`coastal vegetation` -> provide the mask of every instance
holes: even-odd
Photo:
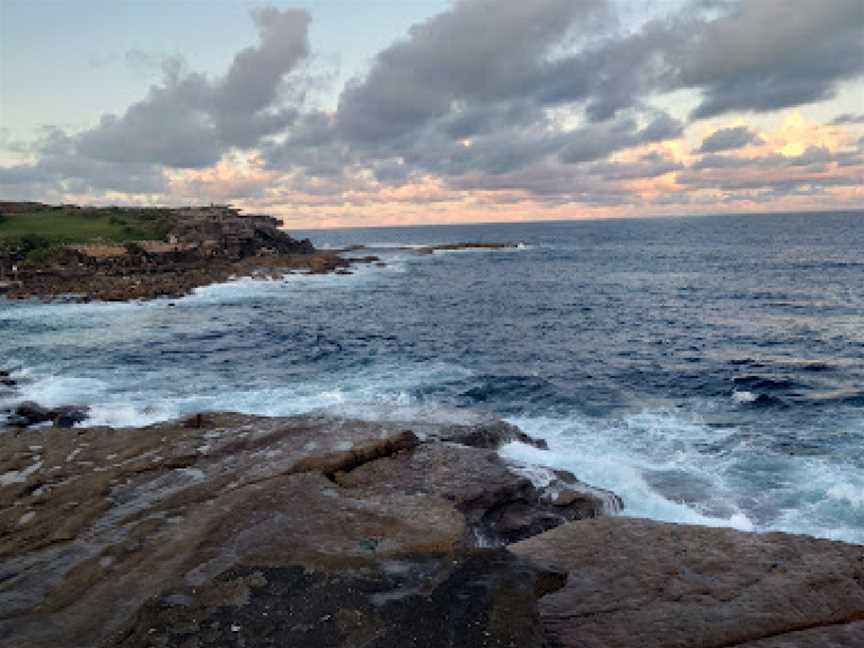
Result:
[[[50,259],[55,248],[71,244],[122,243],[131,241],[162,240],[171,228],[169,210],[110,207],[104,208],[83,208],[70,205],[52,206],[35,203],[20,203],[13,207],[0,205],[0,256],[13,254],[36,266]]]

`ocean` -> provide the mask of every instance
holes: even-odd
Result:
[[[626,515],[760,531],[783,530],[864,544],[864,212],[846,213],[759,215],[363,229],[293,232],[327,248],[363,243],[388,266],[361,266],[350,276],[293,276],[267,281],[244,279],[198,289],[189,297],[138,303],[45,304],[0,300],[0,369],[11,369],[24,397],[45,405],[80,404],[91,406],[91,424],[136,426],[203,410],[230,410],[263,415],[322,413],[371,419],[469,421],[497,415],[550,442],[548,452],[513,443],[500,452],[514,462],[568,469],[590,484],[615,491],[624,498]],[[516,249],[452,251],[421,257],[414,246],[461,241],[506,241],[520,243]]]

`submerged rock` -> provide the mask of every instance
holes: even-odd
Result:
[[[557,648],[694,647],[807,648],[864,646],[864,547],[794,535],[744,533],[729,529],[666,524],[642,519],[606,518],[563,526],[509,547],[517,555],[554,564],[570,573],[566,587],[540,601],[540,611],[548,643]]]

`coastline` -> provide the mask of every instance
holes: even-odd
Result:
[[[248,258],[235,261],[220,260],[142,269],[125,269],[118,271],[85,270],[77,273],[47,270],[34,272],[22,280],[0,292],[0,297],[15,299],[37,298],[44,301],[61,300],[86,302],[91,301],[122,301],[145,300],[166,297],[181,297],[190,293],[196,288],[224,282],[238,277],[257,277],[268,278],[292,272],[311,274],[347,273],[353,262],[332,251],[317,251],[312,253]]]
[[[245,277],[271,279],[294,273],[313,275],[334,274],[352,274],[352,267],[364,264],[373,264],[380,267],[387,265],[376,255],[362,255],[368,249],[364,246],[351,246],[345,249],[329,250],[313,250],[304,253],[256,255],[234,260],[221,258],[205,259],[185,257],[179,261],[154,259],[152,255],[138,264],[110,265],[105,267],[51,268],[36,269],[23,273],[23,280],[0,283],[0,296],[15,300],[35,298],[45,301],[57,300],[85,302],[94,301],[121,302],[171,297],[176,298],[190,294],[197,288]],[[405,249],[419,256],[427,256],[440,252],[515,249],[518,244],[506,243],[461,242],[457,243],[431,245]]]

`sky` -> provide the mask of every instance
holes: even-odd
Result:
[[[211,0],[0,0],[0,199],[93,204],[172,205],[230,203],[248,212],[276,214],[290,227],[336,227],[864,208],[864,2],[857,0],[308,0],[303,2]]]

